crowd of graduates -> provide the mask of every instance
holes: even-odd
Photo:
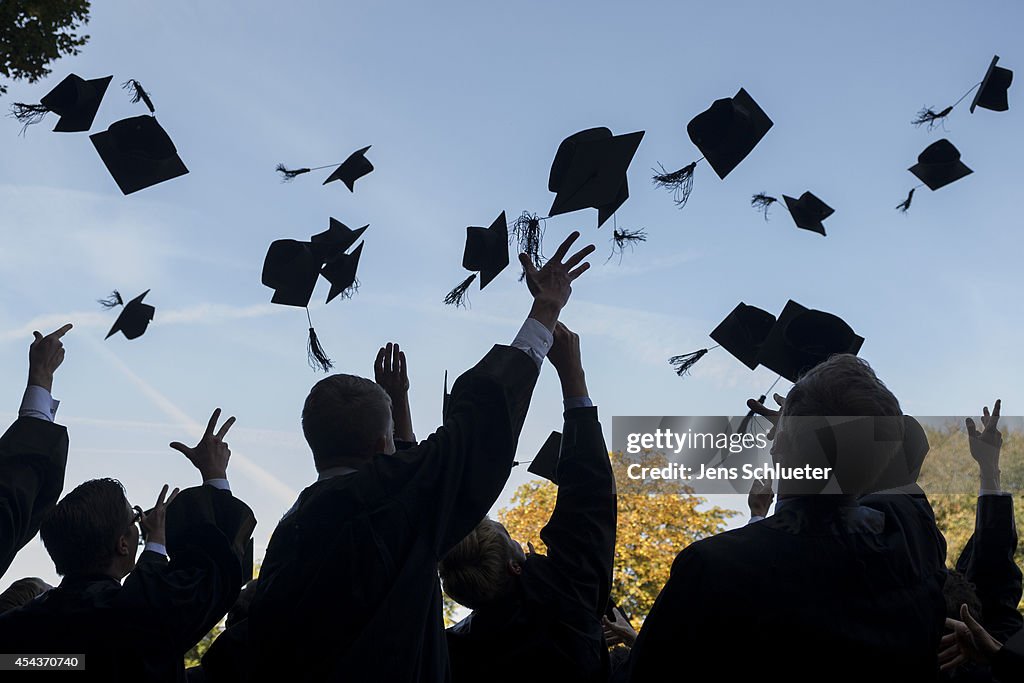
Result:
[[[578,336],[558,320],[594,246],[572,252],[574,232],[542,267],[520,255],[533,307],[509,345],[497,345],[454,383],[440,428],[418,441],[412,427],[405,353],[394,343],[380,348],[373,379],[333,374],[314,384],[302,408],[302,426],[318,475],[277,523],[257,578],[251,581],[246,551],[256,521],[250,508],[230,492],[228,434],[235,420],[215,410],[198,445],[170,444],[198,469],[197,487],[161,492],[151,509],[130,503],[119,481],[100,478],[79,484],[62,496],[69,441],[51,394],[70,324],[30,343],[28,383],[18,417],[0,441],[0,572],[38,532],[62,580],[55,588],[33,578],[16,580],[0,598],[0,652],[11,656],[74,655],[80,670],[59,675],[106,681],[597,681],[746,680],[772,674],[783,680],[1013,681],[1024,675],[1024,622],[1016,608],[1022,594],[1011,495],[1000,488],[999,401],[967,429],[980,483],[975,533],[951,570],[929,501],[914,481],[929,448],[923,431],[863,359],[839,352],[805,368],[776,411],[753,399],[750,408],[770,421],[774,462],[789,468],[830,462],[839,488],[812,490],[806,482],[758,483],[750,493],[750,523],[681,548],[667,582],[638,633],[615,604],[611,586],[616,542],[616,487],[596,407],[588,390]],[[551,477],[559,485],[555,508],[541,535],[548,553],[522,547],[502,525],[486,516],[507,481],[535,383],[546,358],[558,373],[564,402],[564,423]],[[183,656],[227,614],[227,625],[196,666],[186,669]],[[472,613],[452,627],[444,628],[441,590]],[[860,439],[846,427],[851,421],[871,428],[875,440]],[[854,444],[858,458],[836,457]]]

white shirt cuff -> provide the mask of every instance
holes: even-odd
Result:
[[[49,391],[39,385],[29,385],[25,391],[19,412],[20,417],[31,417],[44,420],[53,423],[59,402],[53,399]]]
[[[218,489],[229,491],[231,490],[228,479],[224,478],[215,478],[211,479],[204,480],[204,485],[208,485]]]
[[[767,517],[759,515],[752,515],[750,519],[747,524],[752,524],[763,520]]]
[[[539,370],[542,364],[553,342],[553,335],[551,331],[538,321],[529,317],[524,323],[510,346],[520,349],[533,359]]]
[[[594,405],[590,397],[585,396],[581,397],[575,397],[565,398],[563,401],[564,410],[567,411],[574,408],[588,408]]]
[[[981,488],[979,491],[979,497],[987,495],[998,496],[1008,496],[1013,495],[1009,492],[1000,490]]]
[[[164,544],[153,542],[147,542],[144,547],[144,551],[149,551],[158,553],[166,557],[167,555],[167,550]]]

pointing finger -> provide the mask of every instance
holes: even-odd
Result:
[[[204,437],[212,435],[220,416],[221,412],[221,408],[216,408],[213,412],[209,421],[205,432]]]
[[[65,335],[69,331],[74,327],[71,323],[67,323],[53,332],[46,336],[53,338],[59,339]]]
[[[222,426],[221,429],[217,432],[216,437],[217,439],[222,440],[236,420],[235,416],[231,416]]]

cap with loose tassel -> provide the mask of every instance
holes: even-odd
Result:
[[[673,200],[677,207],[683,208],[687,202],[693,189],[693,175],[697,162],[695,161],[674,172],[668,172],[663,165],[659,163],[659,168],[652,179],[655,186],[666,188],[673,192]]]
[[[319,369],[326,372],[333,368],[333,364],[320,343],[314,328],[310,325],[307,346],[307,355],[310,366],[314,369]]]
[[[457,307],[465,307],[468,297],[468,292],[469,288],[476,278],[476,273],[473,273],[449,292],[443,300],[446,305],[454,305]]]
[[[681,377],[685,376],[694,365],[710,351],[707,347],[693,352],[675,356],[669,358],[668,362],[675,367],[676,374]]]
[[[128,91],[131,95],[131,103],[137,103],[142,101],[149,110],[151,114],[155,114],[155,108],[148,92],[143,87],[140,82],[134,79],[130,79],[122,84],[122,88]]]

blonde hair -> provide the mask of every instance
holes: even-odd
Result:
[[[513,559],[511,543],[500,524],[485,517],[476,527],[441,559],[438,569],[445,593],[455,601],[471,609],[479,609],[505,594],[511,589],[514,579],[507,569],[508,560]]]

